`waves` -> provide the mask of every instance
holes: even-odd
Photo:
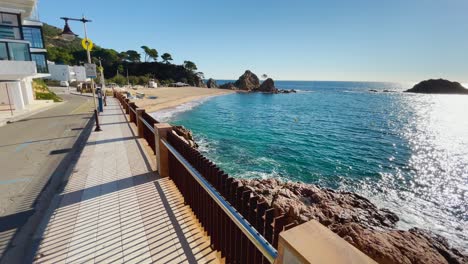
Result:
[[[207,97],[200,99],[194,100],[177,106],[172,108],[164,109],[154,112],[150,113],[151,116],[157,120],[161,122],[168,122],[174,119],[176,115],[193,109],[193,108],[198,106],[204,102],[205,102],[211,98],[213,98],[213,96],[211,97]]]
[[[276,95],[252,94],[234,94],[216,98],[201,104],[190,105],[166,115],[175,123],[182,124],[192,130],[202,152],[231,176],[250,178],[263,178],[274,177],[286,180],[314,183],[330,188],[355,192],[367,197],[377,204],[397,212],[401,219],[400,227],[409,228],[416,226],[434,230],[462,248],[468,248],[468,237],[462,231],[468,224],[468,206],[466,198],[468,190],[468,120],[464,115],[468,110],[468,96],[409,95],[404,93],[369,93],[370,89],[402,90],[408,88],[405,84],[326,82],[284,82],[278,87],[301,90],[298,94]]]

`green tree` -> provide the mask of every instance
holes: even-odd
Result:
[[[158,51],[155,49],[148,49],[147,53],[149,58],[150,58],[154,61],[157,61],[158,55]]]
[[[127,84],[127,79],[123,76],[119,74],[115,75],[114,77],[107,80],[108,83],[115,83],[121,86]]]
[[[187,70],[192,71],[192,72],[197,70],[197,66],[195,65],[196,64],[190,61],[184,61],[184,66]]]
[[[123,73],[124,69],[123,65],[118,65],[117,70],[117,74],[122,73]]]
[[[145,57],[144,61],[147,62],[149,54],[148,50],[149,51],[150,50],[148,46],[141,46],[142,50],[143,49],[145,56]]]
[[[160,57],[162,58],[164,63],[169,64],[169,63],[171,62],[168,62],[173,60],[171,54],[167,53],[165,53]]]
[[[137,51],[133,50],[127,50],[126,52],[122,52],[124,57],[124,60],[130,62],[140,62],[141,58],[141,56]]]
[[[48,47],[47,50],[48,60],[59,63],[67,64],[71,64],[74,60],[74,57],[70,52],[63,48],[59,47]]]

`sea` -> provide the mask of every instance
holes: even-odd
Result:
[[[416,227],[430,230],[447,238],[450,244],[466,252],[468,248],[468,95],[437,95],[404,93],[403,91],[412,87],[412,83],[311,81],[276,81],[275,85],[281,89],[295,89],[297,93],[283,94],[237,93],[205,99],[153,114],[157,119],[184,126],[193,131],[195,139],[200,146],[200,151],[231,176],[242,178],[272,178],[316,184],[328,188],[354,192],[366,197],[379,207],[390,209],[400,217],[398,228],[405,229]],[[221,80],[217,83],[223,83],[230,80]]]

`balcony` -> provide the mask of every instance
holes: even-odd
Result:
[[[37,72],[35,62],[31,61],[18,61],[0,60],[0,80],[18,80],[26,77],[30,77],[35,76]]]
[[[20,40],[10,40],[0,39],[0,65],[9,66],[6,68],[2,67],[0,70],[0,79],[7,79],[4,75],[13,76],[8,78],[16,79],[32,75],[36,73],[48,73],[48,69],[47,67],[45,53],[37,53],[31,54],[28,41]],[[36,68],[33,72],[29,66],[24,65],[32,65]],[[24,70],[15,66],[24,67]]]
[[[31,61],[30,49],[29,48],[29,43],[28,41],[18,40],[4,40],[0,39],[0,60],[21,61]]]
[[[35,62],[31,61],[31,55],[29,49],[29,45],[27,41],[15,40],[0,40],[0,80],[17,80],[26,77],[33,76],[37,73],[36,66]]]

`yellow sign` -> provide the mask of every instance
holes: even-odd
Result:
[[[93,43],[90,39],[86,38],[84,38],[81,43],[83,48],[86,50],[91,51],[93,47]]]

